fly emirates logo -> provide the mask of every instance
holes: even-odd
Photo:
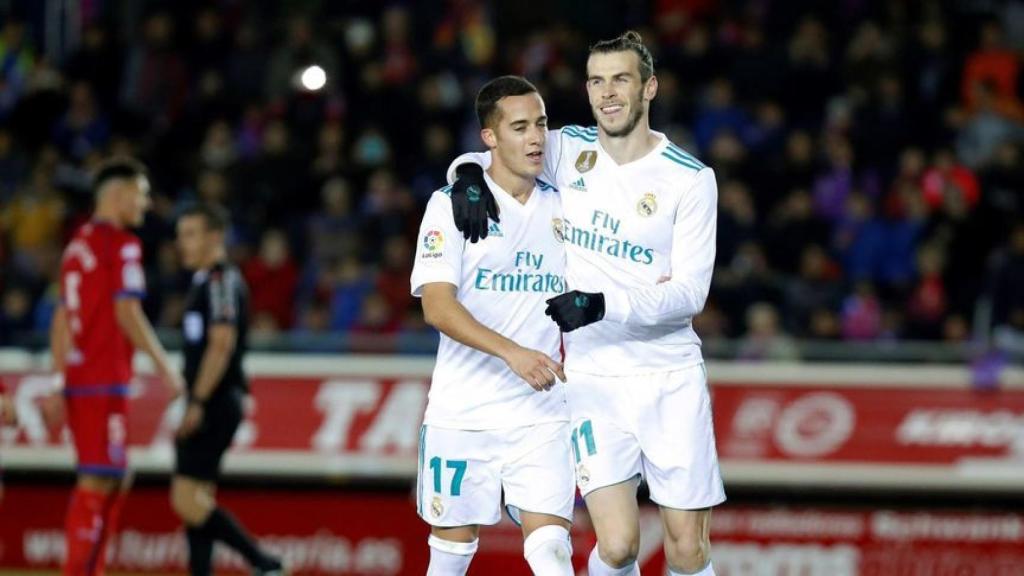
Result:
[[[481,267],[477,269],[473,286],[476,290],[500,292],[526,292],[559,294],[564,292],[565,283],[563,276],[542,271],[546,255],[527,251],[517,251],[514,256],[513,271],[496,271],[492,269]]]
[[[601,210],[595,210],[591,215],[589,226],[578,226],[566,219],[562,221],[561,234],[564,241],[584,249],[627,260],[644,265],[652,265],[654,258],[654,249],[619,238],[619,231],[621,224],[621,220]]]

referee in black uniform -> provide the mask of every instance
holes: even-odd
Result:
[[[177,222],[178,241],[185,266],[195,271],[183,320],[184,350],[188,405],[177,436],[176,467],[171,489],[171,505],[185,524],[190,556],[190,571],[193,576],[210,575],[213,543],[219,540],[240,553],[252,566],[254,574],[270,575],[284,573],[280,560],[264,552],[229,512],[217,506],[215,495],[221,462],[243,418],[243,402],[249,388],[242,367],[242,357],[245,351],[247,327],[247,290],[239,270],[227,261],[225,242],[228,219],[226,212],[219,206],[200,204],[184,210]]]

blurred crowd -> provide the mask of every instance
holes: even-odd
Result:
[[[87,0],[6,2],[0,8],[0,346],[46,329],[57,298],[56,274],[62,244],[90,213],[89,170],[110,153],[138,155],[151,168],[155,206],[142,229],[149,287],[145,310],[163,328],[178,325],[190,276],[179,264],[172,236],[176,210],[197,199],[221,202],[232,212],[231,252],[252,290],[253,330],[258,334],[430,334],[407,287],[421,210],[457,152],[481,148],[472,103],[477,88],[492,75],[524,74],[542,89],[553,125],[593,124],[582,87],[587,45],[631,27],[640,30],[655,56],[660,89],[652,108],[652,125],[716,169],[720,198],[717,268],[706,311],[696,320],[703,339],[737,338],[743,358],[795,358],[797,339],[868,341],[908,339],[963,342],[981,334],[1024,340],[1024,74],[1024,3],[1018,1],[818,2],[807,0],[546,2],[545,11],[523,10],[520,3],[467,0],[245,2],[241,0],[152,2]],[[312,64],[325,70],[328,84],[319,92],[305,89],[298,78]]]

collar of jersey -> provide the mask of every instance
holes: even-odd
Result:
[[[618,164],[603,147],[600,142],[600,137],[594,142],[597,148],[598,154],[606,157],[610,165],[619,168],[624,168],[636,165],[649,159],[654,157],[654,155],[659,154],[671,143],[665,134],[652,130],[650,131],[660,138],[659,143],[643,156],[624,164]]]
[[[530,197],[525,204],[521,203],[494,181],[485,170],[484,175],[486,184],[500,204],[502,209],[509,205],[513,205],[515,210],[531,212],[538,195],[538,190],[536,184],[530,195]]]

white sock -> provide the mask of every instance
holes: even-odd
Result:
[[[427,571],[427,576],[464,576],[478,547],[478,539],[468,543],[455,542],[444,540],[431,534],[428,539],[428,544],[430,548],[430,561]]]
[[[574,576],[571,542],[568,530],[558,525],[546,525],[534,530],[524,541],[524,555],[535,576]]]
[[[600,558],[597,545],[591,552],[588,562],[588,572],[590,576],[640,576],[639,567],[635,561],[627,566],[620,568],[614,568],[608,565]]]
[[[669,572],[670,576],[716,576],[712,564],[710,560],[704,568],[694,573],[685,573],[673,571],[670,568]]]

